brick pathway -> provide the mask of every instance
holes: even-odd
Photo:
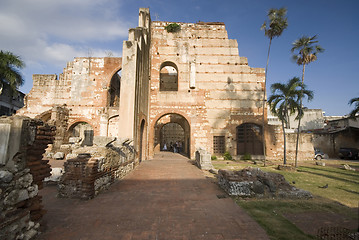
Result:
[[[229,198],[220,198],[216,196],[224,194],[218,186],[205,178],[202,172],[185,158],[177,154],[169,153],[157,154],[154,160],[145,161],[124,179],[113,184],[109,190],[88,201],[84,201],[72,199],[56,199],[56,187],[46,187],[39,193],[43,196],[44,206],[48,211],[44,217],[45,227],[44,231],[37,239],[55,240],[59,239],[84,240],[136,239],[171,240],[203,239],[207,240],[218,239],[269,239],[263,229]]]

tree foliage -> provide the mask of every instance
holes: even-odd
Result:
[[[303,65],[302,74],[302,89],[304,89],[304,79],[305,69],[306,65],[316,60],[317,60],[317,54],[322,52],[325,50],[318,44],[317,38],[317,34],[312,37],[304,36],[296,40],[292,45],[291,53],[292,52],[293,53],[292,57],[295,62],[299,65]],[[302,99],[300,96],[300,111],[299,115],[300,117],[298,122],[297,133],[296,147],[295,156],[295,167],[297,167],[298,150],[299,146],[299,140],[301,120],[301,116],[303,116],[302,107]],[[302,94],[300,95],[303,95],[303,91]]]
[[[350,112],[349,117],[353,118],[357,117],[356,116],[359,112],[359,97],[354,98],[350,99],[349,104],[349,105],[353,105],[354,103],[354,109]]]
[[[166,32],[171,32],[171,33],[180,31],[181,30],[181,26],[179,24],[175,23],[171,23],[169,24],[164,28],[168,31]]]
[[[266,20],[261,27],[262,28],[260,29],[265,31],[265,35],[269,38],[269,42],[265,72],[265,78],[264,87],[262,115],[262,137],[264,140],[265,136],[264,130],[265,128],[265,118],[264,118],[266,106],[266,92],[267,78],[269,58],[272,40],[275,37],[279,37],[282,33],[287,27],[288,26],[288,22],[286,16],[287,12],[286,8],[275,9],[273,8],[268,11],[267,18],[268,16],[268,23]],[[265,141],[263,141],[263,143],[264,165],[266,165],[266,154]]]
[[[19,86],[23,85],[24,81],[24,80],[18,69],[21,69],[25,67],[25,65],[21,58],[8,51],[0,51],[0,85],[1,83],[0,89],[3,84],[9,84],[11,88],[11,89],[15,91]]]
[[[287,13],[287,9],[285,8],[275,9],[273,8],[268,11],[267,17],[268,16],[269,21],[265,21],[262,25],[260,29],[265,31],[265,35],[271,40],[275,37],[279,37],[282,33],[287,27],[288,23],[286,15]]]
[[[284,164],[286,164],[286,143],[285,128],[288,127],[289,121],[289,116],[297,112],[296,120],[300,118],[301,108],[300,99],[306,96],[309,100],[313,100],[313,92],[309,90],[305,89],[307,87],[305,85],[303,90],[299,77],[294,77],[285,84],[279,83],[275,83],[271,85],[271,90],[272,94],[268,100],[270,107],[271,112],[278,117],[282,124],[283,133],[284,141]]]
[[[291,51],[293,54],[292,59],[299,65],[305,65],[317,60],[317,54],[322,52],[325,50],[318,44],[317,38],[317,34],[312,37],[304,36],[298,39],[292,44],[292,48]],[[293,53],[297,51],[297,54]]]
[[[272,94],[268,100],[270,107],[271,112],[287,125],[289,121],[289,116],[297,113],[296,119],[300,119],[300,110],[299,112],[300,107],[299,100],[302,94],[309,99],[309,101],[313,99],[313,91],[307,90],[305,85],[302,93],[301,88],[301,83],[299,77],[295,77],[291,79],[285,84],[279,83],[275,83],[271,85],[271,90]]]

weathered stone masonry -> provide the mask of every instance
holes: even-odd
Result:
[[[15,116],[15,117],[0,118],[0,218],[0,239],[29,239],[33,237],[37,234],[40,220],[45,212],[41,204],[41,196],[38,195],[38,190],[43,187],[42,182],[44,178],[50,176],[51,169],[47,161],[42,160],[42,156],[48,144],[52,143],[55,132],[55,128],[45,124],[40,120],[35,120],[27,118]]]
[[[90,199],[94,197],[102,191],[107,189],[116,179],[121,179],[131,171],[134,169],[135,165],[133,149],[124,142],[118,148],[112,145],[105,147],[92,147],[92,153],[83,154],[79,154],[76,158],[67,160],[64,166],[65,172],[59,183],[59,197],[66,197],[86,199]]]
[[[155,130],[156,122],[163,116],[167,114],[177,114],[186,119],[190,126],[190,155],[193,159],[196,148],[203,148],[213,153],[213,136],[220,136],[224,137],[225,150],[236,156],[238,152],[237,145],[236,128],[243,123],[262,124],[261,99],[263,95],[264,68],[249,68],[247,58],[239,56],[237,40],[229,39],[224,23],[177,23],[182,27],[179,32],[167,32],[165,28],[170,22],[152,22],[151,35],[151,80],[150,103],[150,124],[151,128],[149,148],[151,156],[160,149],[162,139],[158,139],[159,134]],[[178,88],[174,87],[169,91],[161,90],[161,85],[166,79],[161,79],[162,69],[169,66],[175,68],[177,72],[177,78]]]
[[[155,153],[163,149],[164,144],[169,145],[171,141],[180,143],[182,152],[193,159],[197,149],[201,148],[220,157],[226,150],[233,156],[240,156],[246,153],[259,156],[263,155],[262,141],[265,141],[268,156],[276,158],[280,155],[281,138],[278,130],[268,125],[266,110],[264,114],[265,124],[262,130],[262,101],[264,90],[264,69],[249,67],[247,58],[239,56],[237,40],[229,38],[224,24],[216,22],[208,23],[176,23],[182,28],[177,32],[168,32],[165,28],[171,22],[151,22],[149,9],[141,8],[139,12],[139,22],[138,27],[130,29],[128,40],[123,42],[123,58],[77,58],[70,62],[58,79],[56,75],[34,75],[34,86],[27,98],[27,106],[18,112],[31,117],[44,116],[43,113],[57,106],[68,110],[67,124],[56,124],[60,136],[61,128],[66,128],[65,135],[56,137],[55,148],[66,142],[78,124],[87,123],[86,131],[93,131],[93,136],[107,136],[116,137],[121,140],[130,139],[134,147],[136,162],[153,157]],[[167,136],[168,129],[176,129],[179,137]],[[116,73],[122,69],[120,78]],[[266,138],[262,139],[263,130]],[[53,113],[51,119],[55,119]]]

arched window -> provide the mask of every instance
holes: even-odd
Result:
[[[122,71],[119,71],[113,75],[111,79],[109,88],[108,93],[108,106],[113,107],[117,107],[119,106],[120,92],[121,73],[121,72]]]
[[[176,64],[175,64],[172,62],[165,62],[161,65],[160,72],[160,91],[178,91],[178,70]]]
[[[262,134],[262,130],[261,126],[251,123],[245,123],[237,127],[237,155],[251,154],[252,155],[263,155]]]

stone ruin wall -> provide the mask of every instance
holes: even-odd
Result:
[[[85,199],[89,199],[93,198],[103,190],[107,190],[112,183],[117,179],[121,179],[134,169],[136,164],[135,161],[133,148],[123,144],[119,147],[112,146],[108,147],[98,147],[94,149],[95,153],[93,154],[80,154],[75,158],[67,160],[64,165],[65,172],[59,183],[59,197],[65,197]],[[101,152],[100,156],[96,156]]]
[[[148,129],[149,101],[150,59],[149,54],[151,39],[150,27],[151,23],[150,13],[148,8],[139,8],[139,16],[138,27],[129,29],[129,33],[128,40],[123,42],[123,69],[121,81],[121,94],[120,109],[121,113],[120,118],[119,130],[122,139],[129,139],[133,140],[133,144],[136,151],[136,158],[140,160],[148,158],[147,144],[148,142]]]
[[[43,187],[42,180],[50,175],[51,168],[47,161],[42,160],[42,156],[48,144],[52,143],[55,132],[55,127],[42,123],[44,121],[27,118],[17,116],[0,118],[0,239],[31,239],[38,234],[41,218],[46,212],[41,204],[42,198],[37,191]]]
[[[23,115],[33,117],[40,115],[49,110],[56,105],[62,106],[65,105],[69,110],[68,127],[77,122],[87,122],[92,126],[95,135],[100,135],[100,131],[108,132],[108,129],[101,129],[106,127],[108,123],[101,125],[101,117],[108,121],[111,119],[111,125],[116,125],[115,122],[118,123],[118,107],[109,107],[108,101],[109,89],[112,76],[118,72],[122,66],[122,58],[109,57],[103,58],[75,58],[73,62],[69,62],[63,72],[57,79],[57,75],[33,75],[33,87],[27,96],[25,107],[16,112],[19,115]]]
[[[260,68],[252,68],[248,66],[247,58],[239,56],[237,40],[229,39],[224,23],[179,23],[181,30],[176,33],[168,33],[165,29],[169,22],[152,22],[151,66],[150,113],[150,125],[152,130],[158,118],[168,113],[177,113],[185,117],[191,126],[191,155],[193,159],[196,148],[202,147],[211,152],[213,144],[212,140],[214,135],[225,136],[227,149],[232,155],[236,155],[236,127],[241,124],[247,122],[262,124],[262,115],[261,100],[263,95],[264,69]],[[159,91],[160,65],[166,61],[176,63],[178,70],[178,91]],[[151,132],[149,150],[153,156],[153,136],[154,132]]]

